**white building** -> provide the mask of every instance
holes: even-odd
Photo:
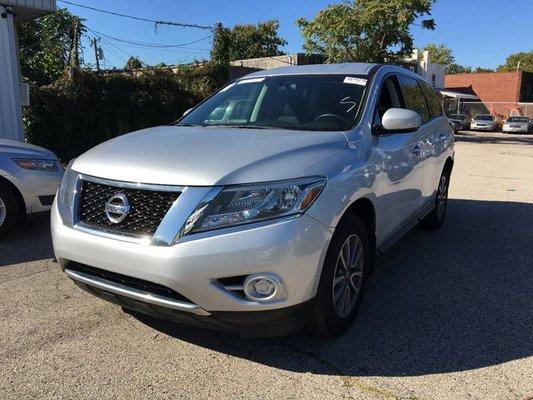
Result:
[[[0,0],[0,11],[0,138],[19,140],[24,140],[22,124],[21,101],[21,89],[18,56],[18,44],[14,22],[33,19],[56,10],[56,0]]]
[[[444,88],[444,83],[446,71],[446,66],[442,64],[434,64],[429,62],[429,51],[423,51],[421,55],[417,49],[415,49],[411,57],[405,60],[406,67],[423,77],[436,88]]]

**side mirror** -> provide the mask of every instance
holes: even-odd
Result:
[[[416,131],[422,124],[422,117],[416,112],[408,109],[390,108],[383,114],[381,125],[383,130],[388,133],[400,133]]]
[[[182,117],[183,117],[190,113],[193,109],[194,108],[190,108],[185,111],[184,112],[182,115]]]

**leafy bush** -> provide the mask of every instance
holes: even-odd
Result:
[[[87,71],[73,70],[70,77],[64,76],[51,85],[38,88],[32,92],[32,105],[24,110],[24,118],[26,137],[29,142],[53,150],[63,161],[75,157],[94,146],[108,139],[139,129],[173,122],[187,109],[198,103],[205,95],[211,91],[216,80],[211,77],[208,69],[199,68],[196,72],[190,70],[173,72],[165,69],[153,69],[140,72],[126,73],[106,73],[98,74]]]

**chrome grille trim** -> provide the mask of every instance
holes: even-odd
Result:
[[[220,191],[223,186],[218,186],[190,187],[178,185],[170,185],[150,184],[120,181],[96,177],[73,171],[77,174],[76,180],[74,201],[71,206],[73,209],[73,214],[72,228],[80,232],[106,238],[132,243],[144,245],[170,246],[176,243],[180,232],[187,219],[195,209],[200,201],[212,190]],[[103,230],[85,226],[79,222],[77,212],[79,204],[81,183],[84,180],[118,187],[133,188],[148,190],[181,192],[178,198],[171,207],[161,222],[158,228],[153,236],[133,236],[113,231]]]
[[[175,191],[151,190],[144,189],[139,185],[134,188],[94,182],[83,180],[81,185],[80,198],[77,219],[83,225],[93,229],[109,231],[136,237],[143,236],[153,236],[167,213],[178,198],[181,192]],[[106,212],[110,199],[122,199],[127,205],[128,211],[117,220]]]
[[[106,291],[131,298],[143,302],[180,311],[188,312],[198,315],[211,315],[207,311],[195,304],[185,302],[176,300],[123,285],[80,272],[71,270],[67,268],[65,272],[70,278],[81,283]]]

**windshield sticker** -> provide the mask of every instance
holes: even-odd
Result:
[[[252,78],[250,79],[245,79],[238,81],[237,85],[238,84],[253,83],[261,82],[265,80],[265,78]]]
[[[348,76],[344,79],[343,83],[353,84],[362,86],[366,86],[367,80],[368,79],[353,77]]]

